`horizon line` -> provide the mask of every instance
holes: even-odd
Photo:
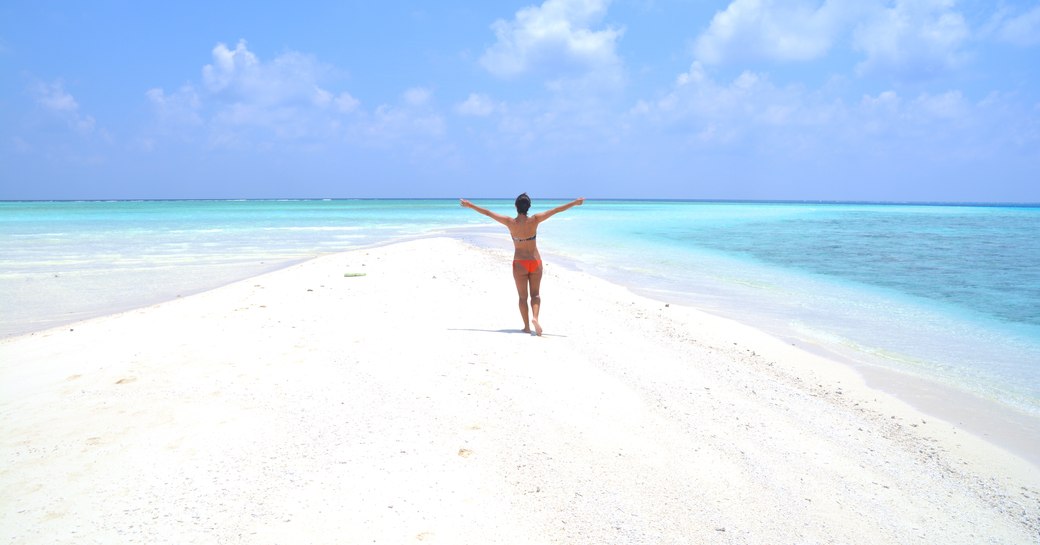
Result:
[[[609,198],[585,198],[586,201],[607,202],[673,202],[706,203],[763,204],[842,204],[887,205],[948,206],[984,207],[989,206],[1012,207],[1040,207],[1040,201],[965,201],[883,200],[801,199],[747,199],[725,198],[681,198],[611,197]],[[200,197],[198,198],[138,198],[28,199],[0,199],[0,203],[44,203],[161,202],[225,202],[276,201],[291,202],[318,201],[433,201],[458,200],[460,197],[266,197],[252,198],[230,197]],[[469,197],[468,200],[501,200],[512,201],[515,197],[483,197]],[[575,197],[542,197],[537,200],[559,201],[573,200]]]

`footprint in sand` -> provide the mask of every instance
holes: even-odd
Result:
[[[115,382],[115,384],[124,384],[131,383],[137,380],[136,377],[126,377],[120,379]]]
[[[466,458],[470,457],[473,453],[470,449],[462,448],[458,450],[458,456],[465,458]]]

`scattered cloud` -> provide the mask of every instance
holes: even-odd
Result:
[[[655,125],[690,135],[690,142],[697,146],[752,144],[763,135],[763,131],[785,130],[798,131],[807,126],[816,127],[828,123],[837,112],[832,104],[822,101],[815,103],[810,102],[811,96],[798,86],[780,87],[771,82],[767,75],[746,70],[729,83],[720,83],[710,77],[701,63],[695,61],[689,70],[678,77],[671,91],[654,101],[639,101],[631,112],[636,117],[651,120]]]
[[[233,51],[220,42],[212,50],[213,63],[203,66],[203,83],[209,94],[229,103],[248,104],[260,109],[302,105],[328,106],[332,103],[333,93],[321,87],[321,81],[330,78],[332,69],[309,56],[296,52],[283,53],[267,63],[261,62],[257,56],[249,50],[245,41],[240,40]]]
[[[443,136],[445,132],[445,123],[440,115],[432,113],[424,115],[414,115],[404,109],[382,104],[373,111],[371,122],[361,125],[363,131],[369,136],[375,136],[384,141],[398,140],[412,135]]]
[[[533,73],[545,76],[552,80],[581,78],[590,73],[606,72],[616,79],[621,63],[616,51],[617,41],[623,33],[623,29],[608,26],[595,31],[592,27],[604,18],[610,0],[547,0],[539,6],[530,6],[517,11],[512,21],[498,20],[492,25],[497,41],[484,52],[480,60],[481,65],[495,76],[510,77]]]
[[[573,153],[582,154],[595,153],[618,145],[628,128],[624,123],[624,115],[615,104],[588,96],[575,97],[568,93],[547,98],[532,98],[520,101],[500,101],[485,95],[473,93],[453,107],[460,116],[489,120],[467,125],[467,130],[476,136],[475,143],[483,149],[496,150],[508,154],[521,150],[546,156],[560,156]]]
[[[350,113],[356,110],[361,102],[347,92],[341,92],[337,97],[330,92],[320,88],[316,88],[315,92],[314,101],[315,105],[325,108],[331,105],[335,110],[341,113]]]
[[[302,149],[312,150],[350,143],[357,146],[384,147],[405,141],[417,145],[420,141],[441,139],[447,130],[443,118],[429,107],[434,92],[425,87],[417,86],[402,91],[399,104],[381,104],[366,112],[359,100],[348,91],[331,89],[327,83],[334,78],[336,70],[311,56],[296,52],[286,52],[269,61],[261,58],[249,49],[244,39],[232,49],[220,42],[211,51],[212,61],[201,68],[201,83],[187,83],[172,93],[160,88],[149,89],[145,94],[154,111],[158,122],[155,133],[146,138],[150,150],[162,144],[161,135],[175,135],[189,139],[200,139],[213,148],[246,149],[270,149],[292,145]]]
[[[400,94],[400,104],[381,104],[368,113],[361,116],[353,123],[345,128],[349,140],[362,146],[386,149],[391,149],[394,145],[409,142],[412,154],[421,154],[431,149],[444,150],[443,141],[447,131],[447,125],[442,115],[429,105],[434,94],[430,89],[420,86],[409,88]]]
[[[350,113],[358,109],[360,101],[346,92],[343,92],[334,99],[333,103],[340,113]]]
[[[493,113],[496,109],[496,105],[492,99],[486,95],[474,93],[471,93],[466,100],[460,103],[455,106],[455,111],[461,115],[481,117],[486,117]]]
[[[38,82],[31,89],[36,103],[57,117],[64,120],[71,128],[82,134],[89,134],[94,132],[96,123],[94,117],[80,113],[79,105],[75,98],[64,89],[64,85],[60,80],[52,83]]]
[[[778,62],[802,62],[819,60],[838,47],[847,46],[864,57],[857,67],[859,75],[882,73],[904,78],[927,77],[958,66],[965,58],[962,48],[970,36],[970,30],[964,18],[957,10],[953,0],[826,0],[822,2],[806,0],[733,0],[725,10],[716,13],[707,29],[697,38],[694,49],[696,59],[708,65],[764,60]]]
[[[759,154],[804,153],[806,160],[858,150],[881,150],[896,156],[908,150],[918,150],[954,160],[958,157],[990,152],[996,157],[998,146],[1025,150],[1040,143],[1035,119],[1020,114],[1028,108],[1017,97],[1004,95],[973,101],[958,90],[919,93],[907,96],[892,89],[865,95],[857,102],[848,103],[833,94],[796,85],[782,86],[772,83],[766,74],[746,71],[728,82],[714,80],[700,62],[694,62],[689,70],[678,77],[672,89],[655,100],[638,101],[629,113],[630,117],[667,134],[685,134],[687,146],[705,149],[723,147],[754,150]]]
[[[57,82],[50,84],[39,82],[36,87],[36,99],[39,104],[52,111],[61,113],[68,112],[76,112],[79,106],[75,99],[68,93],[64,90],[61,82]]]
[[[245,41],[241,39],[233,52],[225,44],[219,43],[213,48],[212,53],[214,64],[208,64],[203,67],[203,80],[207,88],[212,92],[218,92],[230,86],[237,77],[241,79],[248,78],[247,72],[251,75],[258,71],[259,62],[256,56],[248,50]]]
[[[152,105],[162,123],[176,125],[198,125],[202,123],[200,113],[201,101],[198,93],[192,85],[184,85],[177,92],[170,94],[165,93],[163,89],[154,88],[147,91],[146,96]]]
[[[1040,4],[1025,12],[1017,15],[1011,15],[1010,10],[1006,8],[998,11],[994,16],[995,36],[998,40],[1020,46],[1027,47],[1040,45]]]
[[[821,4],[804,0],[733,0],[725,10],[716,13],[706,31],[697,38],[695,52],[698,60],[711,64],[744,60],[765,59],[777,61],[805,61],[819,58],[827,53],[841,32],[851,21],[858,10],[853,3],[829,0]]]
[[[326,88],[325,82],[334,78],[335,71],[311,56],[296,52],[286,52],[269,61],[264,61],[251,51],[244,40],[240,40],[233,50],[221,42],[211,50],[212,62],[203,66],[201,84],[188,83],[171,93],[159,88],[150,89],[145,93],[156,114],[160,132],[201,128],[211,146],[230,147],[270,146],[270,139],[285,141],[315,141],[340,134],[343,126],[340,116],[359,113],[361,102],[347,91],[334,91]]]
[[[345,141],[353,146],[378,153],[389,153],[394,162],[435,160],[442,165],[452,164],[458,160],[458,150],[453,142],[447,137],[447,124],[440,113],[405,103],[404,105],[381,104],[370,113],[343,128]]]
[[[914,111],[920,112],[922,116],[932,119],[959,120],[968,118],[973,105],[968,103],[960,91],[948,91],[934,96],[926,93],[919,96],[914,105]]]
[[[857,66],[857,71],[862,74],[877,72],[893,73],[900,76],[913,78],[926,77],[957,67],[965,59],[961,47],[969,37],[970,33],[967,23],[961,14],[953,10],[955,3],[951,0],[897,0],[893,5],[874,12],[870,18],[856,27],[853,33],[853,48],[865,54],[867,58]]]
[[[405,91],[403,97],[406,103],[412,106],[421,106],[426,104],[429,100],[432,94],[430,90],[422,87],[414,87]]]

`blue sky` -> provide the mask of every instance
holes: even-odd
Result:
[[[67,2],[8,0],[0,4],[0,199],[370,197],[510,197],[522,191],[543,197],[875,200],[1040,202],[1040,2],[927,0],[548,0],[544,2],[299,2],[279,7],[264,3],[111,1]]]

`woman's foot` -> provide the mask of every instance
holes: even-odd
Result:
[[[535,318],[532,322],[534,326],[535,330],[535,334],[538,336],[542,336],[542,329],[540,325],[536,319]]]

